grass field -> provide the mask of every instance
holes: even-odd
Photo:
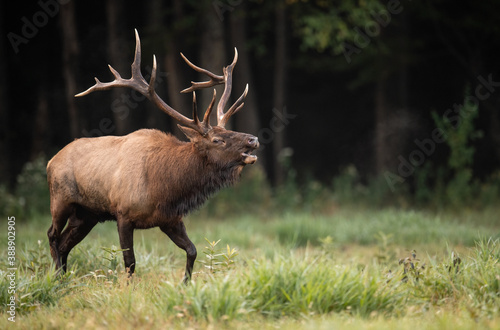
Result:
[[[52,268],[46,233],[51,217],[41,216],[27,223],[24,219],[16,219],[16,260],[17,264],[16,289],[17,306],[15,324],[9,321],[6,303],[10,298],[6,263],[2,262],[0,285],[0,328],[15,327],[20,329],[85,328],[118,329],[147,328],[276,329],[455,329],[500,328],[500,223],[497,210],[442,212],[338,209],[328,215],[315,215],[299,213],[255,217],[250,214],[224,219],[204,219],[199,213],[185,219],[188,232],[199,252],[192,281],[188,286],[181,284],[186,256],[158,229],[135,231],[136,273],[130,281],[125,274],[115,223],[109,222],[96,226],[89,236],[72,251],[68,260],[71,271],[58,278]],[[7,260],[7,234],[3,229],[0,243],[2,260]]]

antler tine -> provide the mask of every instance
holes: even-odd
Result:
[[[235,66],[238,59],[238,52],[236,47],[234,48],[235,54],[234,53],[233,63],[232,61],[231,66],[235,67],[233,66]]]
[[[226,106],[230,96],[232,89],[232,73],[238,59],[238,52],[235,46],[235,52],[233,62],[228,66],[223,69],[224,73],[225,83],[225,88],[217,107],[217,114],[218,126],[224,127],[227,122],[229,118],[236,111],[232,110],[225,113],[224,109]],[[247,92],[247,88],[243,94],[231,108],[231,109],[235,109],[243,100]]]
[[[195,65],[185,57],[181,51],[180,55],[190,67],[196,71],[206,75],[211,78],[209,81],[201,82],[196,82],[192,81],[192,86],[185,89],[180,92],[185,93],[193,91],[199,89],[211,87],[220,84],[224,83],[224,76],[217,75],[207,70],[202,68]]]
[[[218,126],[224,127],[230,117],[242,107],[244,98],[245,98],[248,91],[248,85],[243,94],[227,112],[224,112],[225,109],[230,97],[232,89],[232,73],[238,59],[238,52],[236,48],[234,50],[234,57],[232,63],[226,67],[223,68],[223,76],[215,75],[215,74],[205,69],[198,67],[191,62],[181,53],[182,57],[188,65],[196,71],[205,74],[211,79],[203,82],[190,82],[193,84],[189,87],[180,92],[183,93],[190,92],[199,89],[210,87],[224,83],[225,85],[224,91],[217,106],[217,118]],[[203,123],[209,123],[204,118]],[[209,109],[211,113],[212,103]]]
[[[141,44],[139,35],[137,29],[134,29],[136,42],[134,60],[131,66],[132,78],[144,79],[142,75],[140,67],[141,63]],[[154,64],[156,62],[154,57]],[[152,70],[156,71],[155,68]]]
[[[196,94],[194,90],[193,93],[193,119],[196,124],[199,125],[199,121],[197,113],[197,107]]]
[[[134,60],[131,66],[132,76],[130,79],[123,79],[117,71],[109,65],[109,68],[115,79],[110,82],[102,83],[95,77],[96,83],[84,92],[75,95],[77,98],[83,96],[95,91],[107,90],[116,87],[126,87],[134,89],[149,99],[161,110],[181,123],[181,124],[196,130],[202,134],[206,134],[207,128],[200,125],[197,115],[191,120],[178,112],[167,104],[159,97],[155,91],[155,83],[157,72],[156,56],[153,56],[153,67],[149,84],[145,80],[141,72],[140,66],[141,64],[141,48],[139,35],[136,29],[135,31],[136,44]]]
[[[216,96],[216,91],[214,88],[213,92],[213,96],[211,101],[205,113],[203,121],[203,125],[208,129],[211,128],[210,123],[210,116],[215,102]]]
[[[137,30],[135,30],[136,44],[134,60],[131,66],[132,76],[130,79],[123,79],[119,73],[112,66],[108,64],[108,66],[115,79],[111,82],[104,83],[100,82],[98,78],[95,78],[96,84],[92,86],[85,91],[75,95],[75,97],[79,97],[87,95],[94,91],[98,91],[107,90],[116,87],[130,87],[136,90],[149,98],[148,91],[149,90],[148,85],[144,79],[140,70],[141,57],[140,40]]]
[[[238,99],[222,117],[218,122],[218,126],[223,127],[225,126],[230,117],[240,110],[244,105],[244,99],[246,98],[248,91],[249,85],[247,84],[245,89],[241,96]]]

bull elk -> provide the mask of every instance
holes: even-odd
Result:
[[[107,220],[116,220],[126,270],[131,276],[135,268],[135,259],[133,247],[133,230],[158,227],[180,248],[186,251],[187,257],[184,281],[190,280],[197,253],[195,246],[188,237],[182,218],[190,211],[202,205],[209,197],[220,189],[235,182],[246,165],[256,163],[257,157],[252,154],[260,145],[256,136],[224,129],[228,119],[242,108],[249,86],[229,109],[225,111],[232,89],[232,72],[238,58],[236,48],[233,62],[223,69],[223,75],[217,75],[193,64],[181,53],[182,57],[191,68],[209,77],[209,81],[195,82],[182,92],[193,92],[193,119],[189,119],[165,103],[155,92],[155,83],[157,67],[154,55],[152,74],[148,85],[140,71],[141,51],[139,35],[135,30],[136,44],[134,61],[131,66],[132,78],[124,79],[113,67],[109,68],[115,79],[104,83],[95,78],[97,83],[76,97],[117,87],[128,87],[144,95],[160,109],[179,122],[178,126],[190,142],[181,141],[172,135],[153,129],[142,129],[123,136],[109,136],[77,139],[63,148],[48,162],[47,171],[52,219],[48,234],[51,254],[57,268],[66,271],[68,254],[92,229],[98,223]],[[216,98],[216,90],[201,122],[198,120],[195,90],[212,87],[224,83],[224,91],[217,105],[217,126],[211,126],[210,117]]]

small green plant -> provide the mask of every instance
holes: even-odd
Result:
[[[117,281],[117,270],[119,263],[118,257],[118,253],[129,250],[130,249],[118,249],[116,246],[112,245],[111,248],[105,247],[101,247],[101,250],[105,251],[108,255],[102,257],[106,260],[109,261],[109,265],[107,275],[99,270],[94,271],[96,272],[91,272],[95,279],[102,277],[106,277],[107,276],[115,282]]]
[[[319,238],[319,241],[321,244],[322,249],[327,250],[333,249],[335,247],[333,238],[329,235],[328,236],[321,238]]]
[[[32,272],[33,274],[37,274],[41,271],[48,271],[53,267],[52,263],[52,259],[47,249],[42,246],[42,240],[37,240],[38,246],[36,249],[29,249],[25,251],[22,251],[22,255],[21,260],[22,264],[21,265]]]
[[[211,241],[205,238],[209,246],[205,246],[205,250],[203,252],[208,260],[199,261],[204,264],[204,267],[208,269],[211,274],[214,274],[221,271],[230,269],[234,265],[235,261],[235,257],[238,256],[238,251],[234,248],[231,249],[229,245],[226,246],[226,253],[222,252],[222,249],[216,247],[221,240],[220,239],[216,241]]]
[[[394,258],[394,254],[389,247],[390,245],[393,241],[393,237],[394,235],[392,233],[386,234],[384,232],[380,231],[375,235],[375,237],[377,241],[378,248],[378,252],[376,255],[376,257],[379,263],[383,264],[388,262]]]

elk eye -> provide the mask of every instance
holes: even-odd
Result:
[[[215,144],[221,144],[225,142],[221,139],[216,137],[212,139],[212,142]]]

